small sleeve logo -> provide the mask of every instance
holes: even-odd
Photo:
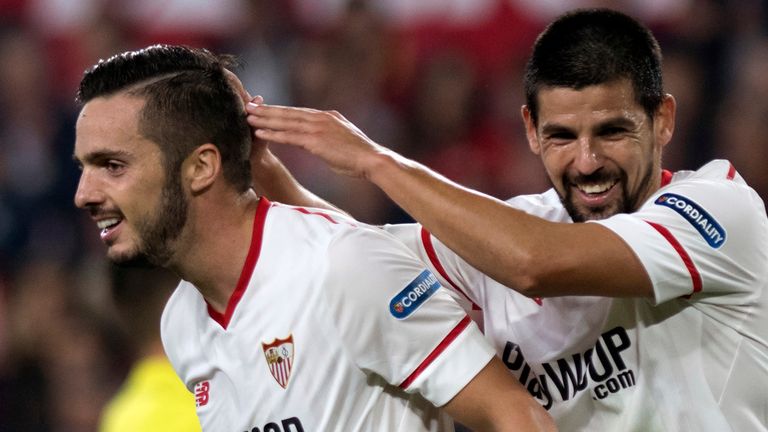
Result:
[[[661,195],[655,200],[655,204],[667,207],[678,213],[692,225],[712,248],[717,249],[721,247],[725,242],[726,238],[726,231],[709,213],[696,203],[688,198],[672,193],[666,193]]]
[[[390,303],[390,311],[393,316],[398,319],[404,319],[408,317],[433,295],[441,286],[436,278],[429,270],[425,270],[411,282],[401,291],[393,297]]]
[[[200,382],[195,385],[194,390],[195,399],[196,407],[202,407],[208,404],[210,395],[210,382],[206,380]]]

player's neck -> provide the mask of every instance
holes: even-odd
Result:
[[[250,247],[253,227],[253,221],[259,198],[252,190],[228,200],[218,200],[194,208],[189,234],[179,246],[176,260],[175,269],[182,278],[194,284],[212,307],[219,312],[223,312],[238,281]]]

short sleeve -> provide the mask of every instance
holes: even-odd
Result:
[[[674,183],[660,190],[635,213],[619,215],[597,222],[617,233],[630,247],[641,261],[653,284],[655,302],[660,303],[683,296],[690,296],[694,300],[716,303],[743,304],[753,300],[756,295],[755,288],[761,286],[760,279],[765,278],[766,248],[768,241],[768,231],[764,205],[755,192],[741,182],[726,179],[714,180],[695,177]]]
[[[328,267],[324,287],[331,317],[345,348],[357,366],[368,373],[378,374],[388,382],[408,392],[418,392],[436,406],[441,406],[451,400],[492,358],[494,351],[479,330],[431,271],[397,239],[381,230],[359,227],[346,231],[334,240],[329,248]]]
[[[419,224],[384,225],[385,230],[392,234],[405,244],[420,260],[427,264],[430,269],[446,288],[453,290],[458,296],[459,303],[468,311],[482,309],[478,306],[483,303],[487,279],[484,274],[469,264],[454,252],[448,248]]]

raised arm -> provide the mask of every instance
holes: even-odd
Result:
[[[502,283],[530,296],[585,295],[630,296],[651,296],[652,288],[648,276],[637,258],[622,239],[608,229],[596,224],[568,224],[552,223],[517,210],[496,199],[456,184],[423,166],[371,141],[365,134],[338,113],[296,108],[249,104],[247,108],[249,124],[256,129],[257,137],[275,143],[298,146],[320,157],[337,172],[371,181],[384,191],[387,195],[449,247],[475,267]]]
[[[313,207],[344,212],[302,186],[276,156],[271,152],[263,142],[254,142],[251,158],[251,163],[253,186],[258,195],[267,196],[270,200],[292,205],[307,207]]]

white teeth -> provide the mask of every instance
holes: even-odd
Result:
[[[609,182],[605,183],[586,185],[579,185],[578,188],[582,191],[588,194],[599,194],[604,192],[611,188],[616,182]]]
[[[118,218],[108,218],[110,219],[106,219],[98,221],[97,224],[98,228],[103,230],[110,226],[117,224],[121,220]]]

